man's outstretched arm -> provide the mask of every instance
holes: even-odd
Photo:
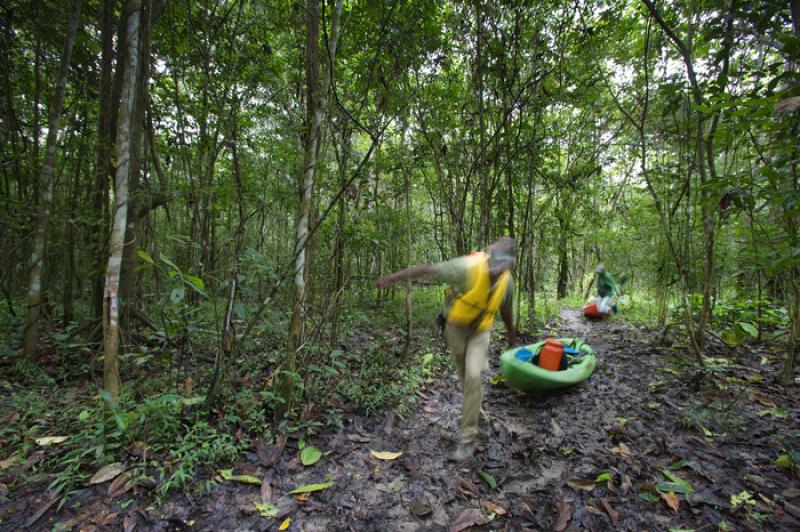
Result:
[[[409,280],[413,281],[419,279],[431,276],[435,273],[435,269],[433,265],[429,264],[422,264],[420,265],[416,265],[397,272],[380,277],[376,283],[378,288],[384,288],[392,284],[402,281]]]

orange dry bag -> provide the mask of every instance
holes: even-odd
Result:
[[[538,365],[544,369],[552,371],[557,371],[561,369],[561,363],[564,351],[563,344],[557,340],[553,339],[547,339],[541,349],[538,358]]]
[[[588,317],[595,318],[601,318],[606,317],[599,310],[597,305],[594,301],[583,306],[583,311],[584,315]]]

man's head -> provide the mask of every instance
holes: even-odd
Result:
[[[606,273],[605,272],[605,266],[602,264],[598,264],[595,270],[595,273],[600,274]]]
[[[516,243],[514,239],[509,237],[503,236],[489,246],[488,251],[490,255],[489,260],[489,267],[491,275],[498,275],[503,272],[512,268],[515,262],[516,247]]]

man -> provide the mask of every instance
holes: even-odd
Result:
[[[603,314],[610,314],[616,312],[616,307],[610,304],[612,297],[622,293],[620,288],[616,283],[611,275],[607,273],[603,264],[599,264],[596,268],[597,305],[598,311]]]
[[[425,278],[441,281],[452,286],[455,294],[447,313],[444,335],[455,364],[463,390],[462,415],[459,437],[459,443],[451,457],[453,461],[461,462],[471,457],[474,452],[481,412],[482,393],[481,372],[488,367],[488,354],[490,335],[496,313],[499,311],[507,330],[507,341],[510,346],[515,343],[512,308],[512,280],[510,271],[515,261],[516,244],[513,238],[501,237],[488,248],[487,252],[477,253],[436,264],[428,264],[413,266],[378,279],[377,286],[383,288],[397,282]]]

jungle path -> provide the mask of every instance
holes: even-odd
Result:
[[[586,382],[559,392],[522,395],[490,379],[497,374],[502,338],[497,333],[492,344],[492,369],[485,375],[484,404],[491,422],[482,428],[476,457],[461,465],[446,461],[457,430],[461,396],[456,374],[448,370],[437,372],[417,390],[417,400],[410,414],[402,419],[390,411],[380,416],[345,415],[343,430],[323,432],[307,442],[326,453],[318,462],[305,468],[299,461],[299,441],[289,438],[283,450],[264,445],[247,452],[232,466],[234,475],[250,475],[263,480],[261,487],[219,478],[209,494],[175,493],[161,506],[153,506],[135,490],[115,500],[105,497],[106,487],[83,491],[81,504],[41,518],[34,528],[51,529],[54,524],[82,529],[167,530],[276,530],[290,519],[287,529],[312,531],[479,530],[716,530],[723,521],[730,530],[800,529],[800,491],[794,474],[774,462],[785,449],[800,449],[797,421],[800,413],[798,398],[774,392],[781,389],[760,376],[775,373],[780,355],[765,348],[732,350],[719,346],[705,377],[680,367],[687,355],[679,349],[655,346],[655,333],[617,319],[588,323],[577,310],[563,309],[560,318],[535,337],[521,337],[519,343],[529,343],[544,335],[582,337],[598,355],[598,368]],[[332,483],[329,488],[300,496],[288,493],[302,485]],[[370,451],[403,452],[396,459],[378,460]],[[274,516],[264,517],[255,504],[268,503],[260,508]]]
[[[555,335],[582,337],[598,354],[598,368],[588,381],[564,391],[537,395],[520,395],[502,384],[490,385],[502,347],[497,334],[492,346],[492,370],[486,374],[484,403],[492,426],[483,428],[476,458],[460,466],[447,461],[457,429],[461,394],[455,375],[445,371],[420,388],[414,412],[403,420],[394,416],[346,418],[343,432],[325,435],[312,443],[329,454],[314,466],[304,468],[288,448],[271,468],[262,467],[255,452],[237,471],[269,479],[272,503],[281,510],[278,517],[267,521],[254,510],[260,496],[259,486],[243,486],[228,482],[201,500],[179,497],[155,512],[145,512],[146,528],[191,523],[193,528],[204,530],[274,530],[290,516],[293,530],[461,530],[473,525],[486,529],[572,530],[701,528],[714,530],[723,520],[733,529],[786,529],[800,526],[798,487],[773,461],[780,447],[770,436],[798,419],[798,400],[768,394],[735,362],[724,372],[746,384],[735,392],[743,421],[724,433],[712,414],[698,414],[709,426],[687,419],[686,409],[695,404],[730,401],[713,385],[698,386],[669,372],[664,357],[685,355],[653,347],[652,334],[618,320],[587,322],[577,310],[565,309],[549,332]],[[663,471],[689,483],[691,493],[661,496],[656,486],[670,481]],[[304,502],[287,493],[298,486],[333,481],[331,488],[310,494]],[[773,402],[789,415],[788,420],[757,414]],[[369,451],[403,451],[396,460],[377,460]],[[747,491],[752,498],[732,506],[729,496]],[[797,434],[791,437],[797,449]]]

